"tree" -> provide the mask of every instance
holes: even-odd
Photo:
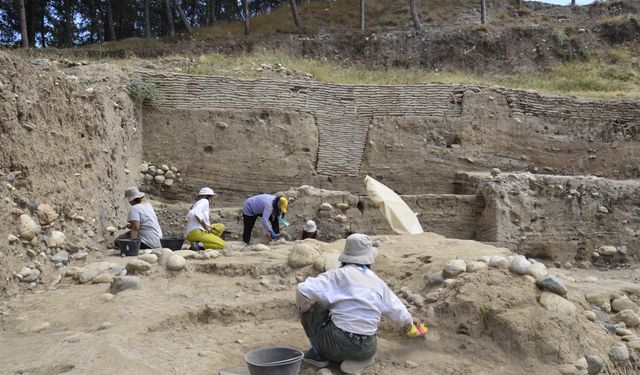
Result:
[[[576,0],[571,0],[571,6],[574,7],[576,6]]]
[[[418,14],[415,0],[409,0],[409,3],[412,17],[415,29],[419,31],[423,30],[422,29],[421,23]]]
[[[186,15],[181,6],[179,0],[173,0],[173,2],[184,25],[186,29],[189,34],[192,34],[192,31],[191,24],[187,18]]]
[[[300,18],[299,14],[297,9],[296,0],[290,0],[290,5],[295,25],[301,30],[305,30],[301,19]]]
[[[109,37],[109,40],[114,41],[116,40],[116,36],[115,31],[113,19],[112,4],[111,0],[106,0],[106,9],[107,25]]]
[[[166,14],[169,27],[169,35],[173,37],[174,35],[175,37],[175,27],[172,14],[171,4],[171,0],[165,0]]]
[[[250,18],[248,2],[250,0],[242,0],[243,6],[244,27],[244,34],[246,35],[250,35],[251,33]]]
[[[360,31],[364,33],[365,29],[365,0],[360,0]]]
[[[486,0],[481,0],[481,22],[482,24],[486,24],[487,21],[486,16]]]
[[[75,18],[74,5],[73,0],[64,0],[64,15],[65,37],[66,47],[72,47],[74,44],[73,40],[74,38],[74,16]]]
[[[144,0],[144,13],[145,33],[145,38],[150,39],[151,37],[151,32],[150,13],[150,9],[149,0]]]
[[[27,26],[26,13],[24,0],[19,0],[18,6],[19,6],[20,27],[21,29],[21,37],[22,47],[25,48],[29,48],[29,43],[28,39]]]

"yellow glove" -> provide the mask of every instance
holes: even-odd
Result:
[[[410,337],[417,337],[424,336],[428,331],[428,329],[424,322],[420,322],[418,325],[414,324],[408,329],[407,334]]]

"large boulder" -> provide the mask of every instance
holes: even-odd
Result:
[[[509,263],[507,259],[505,257],[497,255],[495,255],[490,258],[489,263],[489,267],[493,268],[497,268],[506,269],[509,267]]]
[[[509,266],[509,270],[513,273],[519,275],[525,275],[530,274],[531,264],[524,256],[520,255],[513,257]]]
[[[460,274],[466,271],[467,266],[465,261],[461,259],[455,259],[446,263],[443,269],[443,273],[445,277],[450,278],[454,278]]]
[[[158,262],[158,256],[155,254],[151,254],[153,253],[149,254],[145,254],[138,256],[138,260],[139,259],[149,264],[154,264]]]
[[[621,296],[621,297],[614,299],[611,303],[611,307],[613,312],[619,312],[623,310],[631,310],[637,313],[640,312],[640,307],[626,296]]]
[[[299,268],[307,266],[313,264],[319,256],[318,251],[308,245],[304,244],[296,244],[291,251],[288,257],[288,263],[291,267],[295,268]]]
[[[611,318],[611,323],[618,323],[623,322],[628,327],[636,327],[640,325],[640,316],[632,310],[628,309],[627,310],[623,310],[618,313]]]
[[[536,262],[538,263],[535,263],[531,264],[529,271],[529,275],[536,279],[536,280],[541,278],[547,275],[548,274],[548,270],[546,266],[542,263]]]
[[[29,216],[25,214],[20,215],[19,233],[20,237],[25,240],[30,241],[38,234],[40,230],[40,226]]]
[[[150,270],[152,266],[148,263],[140,259],[133,259],[128,261],[126,265],[126,269],[128,274],[133,274],[137,272],[145,272]]]
[[[549,291],[559,295],[566,295],[568,291],[561,280],[556,276],[552,274],[549,274],[537,280],[536,279],[536,284],[540,289]]]
[[[49,236],[48,247],[51,248],[59,248],[63,246],[65,240],[65,236],[63,232],[57,231],[52,231],[51,235]]]
[[[575,314],[576,310],[575,304],[556,294],[548,292],[542,292],[539,300],[540,304],[544,306],[548,310],[554,312],[558,312],[567,315],[571,315]]]
[[[158,262],[161,266],[165,266],[169,258],[173,255],[173,251],[171,249],[165,248],[157,248],[152,251],[152,253],[158,257]]]

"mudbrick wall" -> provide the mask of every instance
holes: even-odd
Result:
[[[494,167],[507,171],[560,174],[591,174],[615,178],[640,177],[635,155],[640,153],[640,106],[636,101],[589,100],[566,97],[541,95],[534,92],[483,87],[441,84],[399,86],[343,85],[305,81],[243,80],[226,78],[179,75],[164,75],[140,72],[143,79],[154,84],[164,99],[159,108],[145,107],[145,158],[152,162],[178,162],[174,160],[154,160],[167,157],[168,137],[162,129],[178,128],[183,130],[170,137],[173,148],[190,150],[170,157],[182,159],[181,170],[202,164],[197,171],[185,171],[186,184],[165,190],[164,195],[179,197],[181,192],[190,195],[199,185],[209,183],[242,196],[261,191],[274,191],[305,184],[326,188],[363,193],[361,179],[366,173],[375,176],[403,194],[452,193],[455,171],[485,171]],[[234,150],[233,169],[226,161],[228,148]],[[259,183],[258,189],[246,186],[247,179]],[[194,141],[210,144],[194,146]]]

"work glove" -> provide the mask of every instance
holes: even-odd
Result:
[[[280,235],[274,232],[276,231],[271,231],[270,234],[271,239],[274,240],[278,238],[279,236]]]

